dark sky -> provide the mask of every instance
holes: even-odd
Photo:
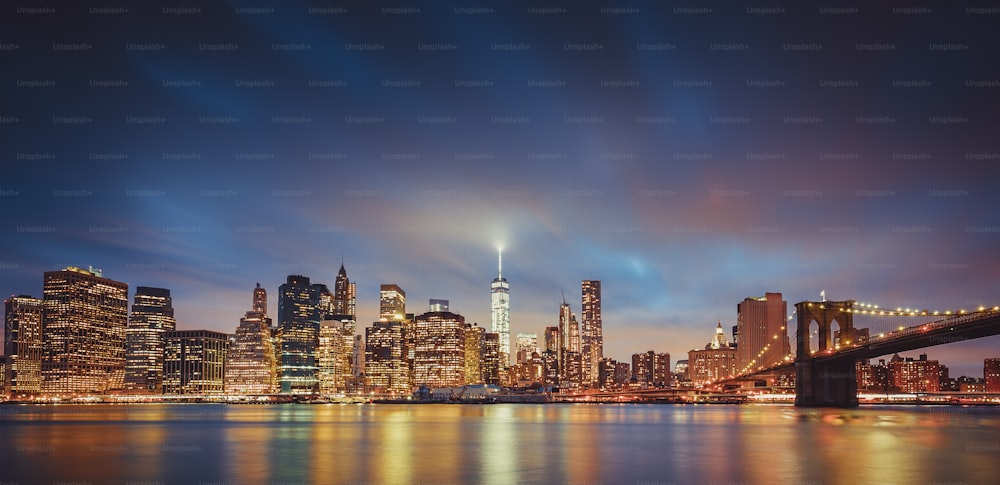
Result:
[[[489,283],[496,273],[496,248],[502,245],[512,304],[511,333],[538,332],[555,323],[563,290],[578,314],[581,279],[603,280],[606,354],[621,359],[650,348],[680,357],[710,340],[716,321],[733,326],[739,300],[779,290],[790,303],[827,297],[937,310],[1000,304],[1000,247],[998,118],[1000,9],[944,1],[902,10],[863,2],[825,7],[785,1],[761,4],[640,2],[314,3],[113,3],[112,8],[27,2],[4,5],[0,19],[0,212],[0,292],[41,296],[42,272],[70,265],[99,267],[113,280],[172,289],[180,327],[233,331],[258,281],[274,296],[286,275],[299,273],[331,285],[342,258],[358,289],[359,321],[376,320],[378,284],[396,282],[407,291],[410,311],[421,313],[429,298],[451,299],[452,309],[489,327]],[[999,338],[929,348],[955,374],[982,375],[982,358],[1000,356]]]

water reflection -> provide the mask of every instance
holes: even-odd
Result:
[[[279,405],[275,406],[171,405],[0,406],[0,482],[73,482],[106,483],[151,480],[173,483],[223,482],[244,483],[636,483],[890,483],[945,482],[990,483],[1000,451],[1000,410],[969,408],[864,408],[852,410],[806,410],[776,406],[554,405]]]

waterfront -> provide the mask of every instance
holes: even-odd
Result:
[[[0,482],[31,483],[390,483],[630,483],[723,484],[996,483],[995,463],[1000,453],[1000,410],[993,408],[939,407],[865,407],[858,409],[804,409],[787,406],[526,404],[520,405],[256,405],[154,404],[146,405],[29,405],[0,407],[0,433],[4,458],[0,470]]]

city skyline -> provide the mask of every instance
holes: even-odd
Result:
[[[825,295],[903,308],[954,309],[1000,304],[999,224],[994,186],[1000,150],[993,138],[999,69],[991,56],[998,34],[990,16],[954,6],[909,14],[878,6],[826,12],[792,2],[772,12],[717,4],[708,12],[655,3],[622,10],[587,4],[529,11],[516,2],[475,9],[423,6],[420,12],[383,11],[376,5],[353,5],[341,11],[275,4],[260,12],[213,4],[193,11],[135,5],[125,14],[92,13],[83,5],[7,17],[0,55],[11,67],[0,74],[0,133],[5,176],[0,180],[0,292],[41,297],[41,272],[92,265],[131,285],[170,288],[179,326],[229,332],[246,310],[245,289],[259,281],[274,294],[289,274],[301,274],[332,286],[341,261],[356,275],[359,325],[374,321],[378,284],[392,282],[409,291],[411,302],[446,297],[471,322],[490,323],[489,284],[495,273],[495,248],[505,248],[504,276],[511,284],[510,336],[551,326],[561,290],[574,295],[580,280],[601,279],[605,354],[620,358],[651,347],[676,354],[704,345],[703,329],[737,324],[733,304],[777,290],[791,304]],[[937,357],[973,372],[1000,342],[994,337],[939,347]]]
[[[336,323],[337,327],[350,331],[349,339],[353,340],[356,324],[353,315],[338,315],[324,312],[333,312],[341,308],[354,308],[356,289],[353,282],[348,280],[343,261],[341,262],[337,277],[337,288],[341,288],[337,293],[336,298],[325,283],[315,282],[310,283],[311,278],[304,275],[287,275],[285,284],[279,286],[279,291],[290,284],[302,285],[296,288],[300,294],[294,296],[304,298],[307,293],[310,295],[309,300],[320,306],[294,311],[304,315],[311,312],[320,312],[315,314],[324,325]],[[430,314],[443,311],[448,314],[450,304],[450,300],[446,300],[430,298],[423,310],[416,310],[405,306],[405,292],[397,284],[380,284],[382,296],[378,302],[382,316],[376,320],[360,325],[357,331],[359,336],[364,336],[366,328],[370,330],[381,321],[384,325],[387,321],[386,315],[405,315],[399,311],[403,308],[406,315],[415,315],[419,313],[425,313]],[[561,295],[563,300],[559,307],[559,316],[555,319],[561,324],[555,327],[547,326],[542,329],[543,333],[549,328],[558,328],[566,326],[560,333],[564,336],[559,339],[566,341],[561,344],[565,349],[576,353],[579,366],[583,364],[583,356],[581,352],[583,348],[584,335],[581,331],[581,326],[571,305],[567,300],[563,291]],[[234,328],[237,334],[251,314],[266,316],[266,311],[270,304],[268,298],[266,290],[258,282],[253,290],[253,311],[247,312],[245,317],[239,319],[239,323],[228,330],[206,329],[184,325],[177,329],[178,332],[202,330],[213,331],[235,337]],[[164,328],[172,330],[176,324],[172,316],[174,311],[171,305],[170,289],[141,286],[133,286],[126,282],[119,282],[127,285],[129,294],[134,295],[137,302],[142,298],[148,298],[150,292],[158,297],[166,296],[166,305],[169,311],[171,326]],[[597,322],[601,320],[600,280],[582,280],[581,312],[583,312],[589,295],[590,300],[596,307]],[[984,373],[981,363],[977,369],[977,361],[983,360],[973,355],[969,359],[970,365],[960,360],[956,365],[941,358],[943,364],[950,364],[956,371],[954,375],[966,375],[974,377]],[[787,313],[785,306],[786,302],[781,299],[783,294],[767,292],[763,297],[748,297],[738,304],[738,310],[749,304],[753,305],[766,302],[768,307],[780,302],[781,313]],[[715,349],[719,348],[718,344],[719,338],[726,338],[726,334],[718,333],[723,330],[721,319],[717,324],[715,337],[708,341],[706,345],[699,345],[685,350],[677,351],[672,355],[685,356],[690,351],[697,351],[710,348]],[[616,355],[602,355],[614,359],[624,359],[648,352],[662,352],[669,357],[674,349],[667,349],[651,345],[652,348],[627,351],[620,357]],[[103,272],[97,268],[81,269],[73,267],[68,267],[59,272],[66,274],[91,274],[103,277]],[[24,301],[36,301],[36,305],[41,306],[43,300],[32,300],[32,295],[11,295],[10,301],[16,303]],[[146,319],[145,313],[137,313],[134,305],[128,315],[128,328],[133,328],[133,318]],[[773,352],[759,360],[768,362],[778,362],[783,352]],[[783,318],[776,322],[771,316],[767,318],[772,321],[765,327],[770,329],[765,332],[777,331],[777,326],[785,322]],[[740,351],[751,355],[760,347],[750,347],[748,350],[746,341]],[[586,383],[585,369],[570,371],[581,375],[574,378]],[[131,343],[125,347],[125,356],[129,356],[133,352]],[[794,325],[789,327],[788,338],[794,339]],[[125,389],[129,391],[128,374],[125,374]],[[301,303],[293,297],[293,308],[297,308]],[[744,373],[747,369],[736,368],[734,374]],[[737,334],[737,324],[732,327],[733,336]],[[0,339],[4,336],[4,328],[0,325]],[[962,343],[962,339],[950,341],[949,345],[956,343]],[[972,341],[996,339],[998,337],[988,337],[984,339],[977,339]],[[935,352],[948,347],[935,346]],[[750,356],[744,356],[740,360],[751,361]],[[734,322],[742,322],[738,314]],[[277,331],[281,326],[274,326],[273,330]],[[470,322],[469,325],[478,325],[478,322]],[[906,323],[906,318],[902,317],[901,323]],[[983,358],[993,358],[991,353]],[[280,357],[276,348],[275,358]],[[258,321],[270,322],[270,318],[262,320]],[[794,349],[786,349],[786,351],[794,353]],[[389,322],[398,318],[394,317],[388,319]],[[278,307],[282,307],[279,296]],[[510,364],[518,363],[515,358]],[[819,296],[825,299],[825,292]],[[319,332],[321,327],[316,327],[315,331]],[[596,383],[596,373],[592,381]],[[519,332],[518,339],[524,334]],[[732,347],[734,356],[736,347]],[[889,353],[883,357],[891,357]],[[942,318],[945,311],[941,310]],[[863,301],[860,307],[865,307]],[[598,330],[597,335],[603,333]],[[536,340],[538,333],[534,333]],[[603,335],[600,340],[603,344]],[[459,316],[461,312],[454,313]],[[391,295],[387,301],[387,295]],[[289,392],[290,388],[284,391]],[[136,320],[142,322],[146,320]],[[563,355],[561,351],[558,355]]]

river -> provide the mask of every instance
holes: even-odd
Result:
[[[508,404],[486,405],[241,405],[179,404],[119,405],[0,405],[0,483],[151,484],[303,484],[307,483],[426,484],[518,483],[569,484],[960,484],[1000,483],[1000,409],[965,407],[865,407],[849,410],[753,405],[678,405]]]

